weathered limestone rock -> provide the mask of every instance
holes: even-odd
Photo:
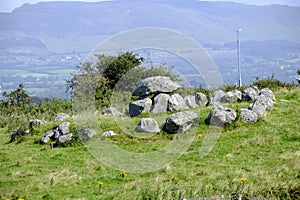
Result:
[[[185,102],[182,96],[178,94],[173,94],[170,98],[168,104],[168,110],[171,111],[177,111],[187,109],[188,107]]]
[[[142,118],[138,125],[137,124],[136,131],[141,132],[155,133],[160,132],[160,129],[158,124],[157,121],[151,118]]]
[[[225,97],[226,93],[222,90],[218,90],[214,92],[211,97],[211,101],[210,104],[216,104],[225,103],[226,101],[225,102]]]
[[[102,134],[102,138],[107,137],[113,136],[117,135],[114,131],[110,130],[108,131],[107,131]]]
[[[268,88],[264,88],[260,91],[259,95],[263,95],[267,97],[271,100],[273,101],[275,97],[274,93],[273,92],[273,91]]]
[[[120,116],[118,117],[122,116],[122,113],[117,110],[116,108],[112,107],[108,108],[107,108],[103,110],[102,115],[107,115]]]
[[[230,91],[225,94],[224,99],[222,99],[222,102],[235,102],[239,101],[238,102],[242,100],[242,92],[241,92],[238,90],[232,90],[234,91]]]
[[[249,123],[253,123],[257,122],[258,118],[258,116],[254,111],[247,109],[240,109],[240,117],[242,122]]]
[[[197,104],[202,106],[206,106],[208,102],[208,100],[205,94],[203,93],[196,93],[195,96],[195,100]]]
[[[180,133],[185,132],[190,129],[193,125],[197,124],[199,119],[198,120],[198,116],[195,112],[189,111],[183,111],[185,112],[180,112],[170,115],[166,120],[165,128],[168,132],[173,133]]]
[[[206,123],[211,124],[209,125],[223,126],[227,123],[229,123],[233,122],[236,118],[236,113],[233,109],[221,106],[222,105],[216,104],[215,104],[213,108],[209,114],[206,120],[205,119]]]
[[[157,95],[154,98],[153,105],[151,109],[151,113],[155,114],[158,113],[167,112],[168,104],[168,100],[169,102],[170,96],[167,94],[162,93]]]
[[[242,92],[242,100],[245,101],[255,100],[255,99],[259,94],[260,91],[259,90],[256,86],[252,86],[246,89]]]
[[[131,117],[134,117],[140,115],[140,114],[150,112],[152,105],[152,100],[149,98],[145,98],[143,99],[137,100],[131,103],[130,102],[129,109],[129,113]]]
[[[59,130],[61,134],[65,134],[69,133],[69,130],[70,122],[64,122],[58,126],[58,130]]]
[[[34,120],[30,120],[29,125],[30,128],[33,128],[35,126],[39,126],[45,123],[43,120],[36,119]]]
[[[172,81],[169,77],[163,76],[153,76],[155,77],[151,77],[141,80],[132,95],[135,96],[145,96],[154,93],[168,93],[172,92],[176,90],[180,87],[176,82]]]
[[[184,99],[185,102],[187,106],[194,108],[197,107],[196,100],[195,96],[193,95],[187,95],[189,96],[185,96]]]
[[[70,134],[64,135],[59,136],[56,140],[56,143],[59,145],[64,143],[68,141],[71,141],[72,139],[73,134],[71,132]]]
[[[70,116],[68,114],[64,113],[60,113],[55,117],[54,122],[61,121],[65,119],[70,118]]]

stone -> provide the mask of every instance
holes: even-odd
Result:
[[[153,101],[153,105],[151,109],[151,113],[155,114],[158,113],[167,112],[168,105],[168,101],[170,98],[171,97],[167,94],[161,93],[155,96]]]
[[[240,109],[240,118],[242,122],[249,123],[253,123],[257,122],[258,118],[258,116],[254,111],[247,109]]]
[[[263,95],[268,97],[269,99],[273,101],[275,99],[275,95],[274,95],[273,91],[268,88],[264,88],[260,91],[259,95]]]
[[[142,80],[140,81],[137,87],[134,91],[132,95],[135,96],[146,96],[153,93],[170,93],[176,90],[181,87],[175,82],[173,81],[168,77],[164,76],[153,76],[155,77],[150,77]]]
[[[224,99],[220,100],[223,102],[240,102],[242,99],[242,92],[238,90],[232,90],[234,91],[230,91],[226,93],[225,94]]]
[[[55,138],[55,135],[59,135],[58,136],[60,135],[56,133],[58,132],[54,129],[50,129],[52,130],[47,131],[42,137],[40,141],[42,142],[40,143],[47,143],[52,139],[50,138]]]
[[[225,102],[225,97],[226,93],[222,90],[218,90],[214,92],[211,97],[211,101],[210,104],[216,104],[225,103],[226,101]]]
[[[69,130],[70,122],[64,122],[58,126],[58,129],[61,134],[65,134],[69,133]]]
[[[265,113],[266,113],[266,109],[265,105],[264,105],[260,102],[258,101],[256,101],[251,104],[250,105],[248,108],[250,110],[254,111],[257,115],[261,115]]]
[[[102,137],[106,137],[113,136],[117,135],[114,131],[110,130],[105,132],[102,134]]]
[[[191,128],[192,126],[197,124],[199,120],[198,116],[195,112],[189,111],[183,111],[185,112],[181,112],[175,113],[171,115],[166,119],[165,128],[167,132],[174,133],[181,133],[185,132]]]
[[[206,106],[208,102],[208,100],[205,94],[203,93],[197,93],[196,92],[195,97],[196,104],[203,106]]]
[[[30,120],[29,125],[30,128],[33,128],[35,126],[39,126],[45,123],[43,120],[36,119],[34,120]]]
[[[83,129],[82,127],[79,131],[79,132],[84,139],[88,139],[96,135],[96,132],[92,129],[85,127]]]
[[[71,132],[70,134],[64,135],[59,136],[56,140],[56,143],[59,145],[64,143],[68,141],[71,141],[72,139],[73,134]]]
[[[207,124],[219,126],[223,126],[227,123],[231,123],[232,122],[236,119],[236,113],[233,109],[221,106],[222,105],[217,104],[216,103],[210,112],[206,120],[205,120]]]
[[[168,102],[168,110],[171,111],[177,111],[187,109],[188,107],[185,102],[182,96],[178,94],[173,94],[170,98]]]
[[[196,100],[195,96],[193,95],[187,95],[189,96],[185,96],[184,99],[185,102],[187,106],[194,108],[197,107]]]
[[[129,109],[129,113],[131,117],[134,117],[140,115],[140,114],[150,112],[152,105],[152,100],[149,98],[143,98],[145,99],[140,99],[135,101],[131,103],[130,102]]]
[[[274,103],[273,99],[270,98],[270,96],[267,96],[263,94],[260,94],[260,95],[256,97],[255,101],[260,103],[264,106],[266,110],[273,110],[274,108],[275,101]]]
[[[246,89],[242,92],[242,100],[245,101],[255,100],[255,99],[259,94],[260,93],[259,89],[255,86],[252,86]]]
[[[117,110],[116,108],[112,107],[108,108],[107,108],[103,110],[102,115],[107,115],[120,116],[118,117],[122,116],[122,113]]]
[[[70,118],[70,116],[68,114],[64,113],[60,113],[55,117],[54,122],[61,121],[65,119]]]
[[[160,129],[158,124],[157,121],[151,118],[142,118],[140,122],[138,124],[136,128],[136,131],[141,132],[155,133],[160,132]]]

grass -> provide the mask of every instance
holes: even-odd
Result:
[[[9,136],[5,128],[0,129],[0,161],[1,165],[0,182],[0,199],[15,199],[19,198],[30,199],[163,199],[198,198],[205,197],[218,200],[223,195],[227,197],[242,193],[243,199],[251,199],[255,197],[262,199],[299,199],[300,183],[300,131],[299,127],[300,111],[300,88],[290,90],[281,89],[276,92],[277,103],[275,109],[260,117],[259,121],[254,124],[244,124],[238,120],[228,127],[224,128],[216,144],[210,153],[203,158],[199,157],[199,149],[202,145],[205,138],[209,133],[209,127],[204,124],[204,118],[208,115],[210,108],[195,109],[200,116],[200,125],[191,133],[194,138],[193,142],[180,158],[156,171],[144,173],[136,173],[128,172],[125,177],[120,176],[121,169],[113,169],[98,161],[86,146],[50,149],[48,145],[34,144],[34,141],[40,138],[42,133],[46,128],[51,127],[51,123],[36,129],[36,134],[29,135],[22,143],[8,143]],[[118,135],[106,140],[112,142],[120,148],[129,151],[147,153],[161,148],[176,140],[177,135],[167,135],[162,132],[148,138],[132,136],[129,130],[127,135],[121,132],[129,123],[127,118],[121,125],[117,125],[111,117],[97,116],[94,120],[102,122],[94,128],[98,131],[115,130]],[[247,107],[248,103],[227,105],[233,108]],[[243,177],[247,179],[243,185],[240,181]],[[123,157],[118,157],[119,162],[125,162]],[[134,123],[138,122],[140,118],[133,118]],[[93,125],[90,119],[85,119]],[[90,142],[97,141],[97,137]],[[102,182],[101,187],[98,182]]]

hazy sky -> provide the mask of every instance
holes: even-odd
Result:
[[[261,5],[276,4],[295,5],[300,6],[300,1],[298,0],[217,0],[220,1],[229,1],[233,2],[250,4]],[[26,3],[34,4],[35,3],[42,1],[55,1],[53,0],[0,0],[0,12],[11,12],[14,8],[19,7],[23,4]],[[57,1],[80,1],[91,2],[106,1],[104,0],[54,0]],[[217,1],[215,0],[205,0],[208,1]]]

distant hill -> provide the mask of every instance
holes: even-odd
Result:
[[[66,52],[87,50],[97,44],[99,40],[125,30],[144,27],[161,27],[173,29],[179,31],[192,37],[202,43],[208,42],[213,43],[222,43],[234,41],[236,36],[235,30],[240,27],[243,29],[242,36],[244,40],[287,40],[300,42],[300,7],[293,7],[276,5],[266,6],[254,6],[234,3],[214,2],[210,2],[191,0],[182,1],[180,0],[164,0],[156,1],[142,0],[138,1],[132,0],[90,3],[84,2],[43,2],[32,5],[26,4],[10,13],[0,13],[0,32],[21,32],[28,36],[37,38],[44,42],[46,46],[53,52],[57,50]],[[61,43],[61,38],[67,38],[71,40],[66,43]],[[89,41],[87,38],[95,37],[97,41]],[[89,45],[81,45],[84,43],[89,43]],[[61,45],[66,45],[62,49]]]

